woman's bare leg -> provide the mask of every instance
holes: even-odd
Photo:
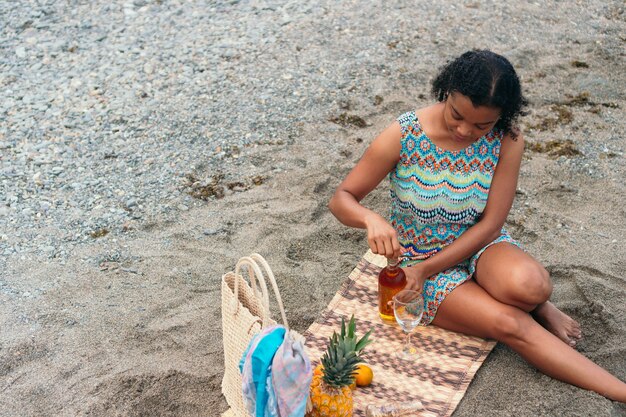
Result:
[[[554,378],[598,393],[613,400],[626,402],[626,384],[615,377],[605,370],[588,359],[536,322],[528,313],[517,307],[503,303],[495,299],[472,279],[453,290],[440,305],[433,324],[443,328],[471,335],[495,339],[504,343],[520,354],[523,358],[542,372]]]
[[[477,283],[497,300],[510,305],[516,306],[525,311],[531,312],[535,319],[547,329],[565,342],[573,346],[582,336],[580,325],[573,319],[561,311],[549,301],[552,290],[552,284],[547,270],[533,258],[516,246],[506,242],[502,242],[491,246],[485,250],[478,260],[474,277]]]

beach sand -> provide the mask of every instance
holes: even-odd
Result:
[[[220,276],[233,268],[238,258],[254,251],[264,255],[274,269],[292,328],[303,332],[319,315],[367,248],[364,231],[341,226],[325,207],[336,186],[358,160],[370,141],[401,113],[430,103],[428,82],[446,59],[471,47],[491,45],[487,24],[473,27],[474,37],[448,29],[420,31],[421,56],[430,57],[414,66],[410,49],[388,66],[393,72],[375,78],[367,90],[341,91],[334,95],[326,111],[297,126],[297,139],[242,148],[241,154],[221,167],[232,178],[245,177],[248,164],[264,177],[260,184],[241,191],[227,192],[223,198],[212,197],[172,217],[137,222],[127,234],[120,230],[76,247],[64,263],[46,259],[25,259],[15,256],[7,260],[3,281],[19,293],[34,288],[43,289],[30,298],[0,292],[0,414],[4,416],[216,416],[228,408],[220,392],[223,364],[220,301]],[[522,166],[515,203],[505,227],[550,271],[554,284],[553,303],[580,322],[585,336],[576,349],[626,381],[626,282],[624,152],[626,144],[623,4],[593,1],[590,13],[605,13],[591,26],[585,14],[577,17],[583,6],[572,3],[571,10],[559,2],[558,11],[525,37],[525,20],[515,17],[515,10],[541,18],[542,6],[514,6],[496,21],[508,24],[517,41],[501,38],[491,47],[506,54],[517,67],[532,105],[521,124],[529,145]],[[482,366],[457,409],[455,416],[549,415],[570,416],[626,416],[626,407],[540,374],[507,347],[498,345]],[[363,203],[386,215],[389,199],[385,181]],[[410,39],[410,29],[399,24],[397,39]],[[356,8],[344,6],[334,13],[357,13]],[[286,37],[297,28],[297,21],[285,26]],[[432,12],[425,8],[416,20],[427,20]],[[570,25],[574,32],[559,38]],[[478,7],[489,17],[489,6]],[[470,4],[455,6],[477,10]],[[356,44],[346,54],[357,53]]]

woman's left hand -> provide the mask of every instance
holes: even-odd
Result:
[[[412,266],[403,268],[407,281],[405,289],[417,291],[421,293],[423,289],[423,285],[427,277],[425,275],[422,270],[419,264]]]

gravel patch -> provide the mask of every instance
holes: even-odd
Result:
[[[205,203],[189,194],[190,187],[208,186],[217,174],[225,178],[224,192],[236,192],[249,187],[255,177],[281,172],[281,162],[267,157],[245,158],[253,147],[263,156],[300,140],[303,126],[336,120],[365,122],[362,116],[375,110],[376,103],[389,93],[406,89],[427,92],[430,72],[417,70],[442,64],[444,59],[472,46],[488,45],[508,55],[526,78],[539,77],[553,88],[528,91],[536,103],[565,101],[564,92],[591,92],[601,115],[608,126],[618,125],[622,110],[608,107],[623,101],[623,92],[612,88],[611,80],[584,70],[603,63],[576,61],[576,69],[563,76],[573,51],[583,46],[613,64],[619,60],[618,50],[624,44],[614,20],[624,19],[619,3],[558,6],[559,20],[541,13],[542,5],[533,3],[517,6],[475,2],[448,5],[435,1],[424,1],[419,9],[429,14],[424,20],[408,1],[381,4],[357,2],[316,2],[308,5],[285,1],[215,2],[137,1],[112,4],[102,1],[85,3],[42,2],[0,2],[0,14],[4,23],[1,30],[0,86],[3,92],[0,102],[0,227],[0,256],[43,254],[65,260],[75,245],[111,233],[126,233],[149,220],[174,218],[177,213]],[[603,143],[581,143],[583,156],[614,155],[623,158],[623,150],[614,144],[621,131],[613,129]],[[597,173],[596,162],[573,162],[579,172]],[[581,126],[581,134],[591,134],[591,129]],[[545,25],[560,26],[544,32]],[[362,115],[351,114],[356,107]],[[558,163],[573,164],[565,158]]]

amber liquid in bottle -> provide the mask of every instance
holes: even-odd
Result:
[[[383,321],[395,321],[392,302],[393,296],[406,287],[406,277],[404,272],[398,265],[398,261],[389,259],[388,261],[388,265],[380,271],[378,282],[378,293],[379,313]]]

